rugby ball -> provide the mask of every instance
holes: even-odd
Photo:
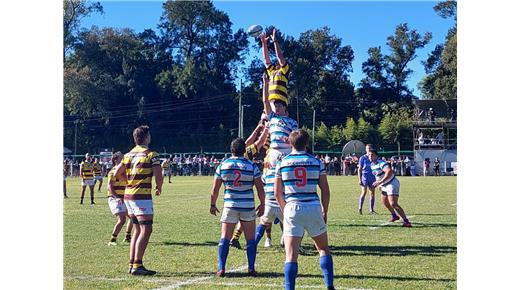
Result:
[[[247,30],[248,35],[252,37],[257,37],[261,34],[263,30],[262,26],[258,25],[251,25]]]

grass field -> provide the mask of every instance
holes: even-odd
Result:
[[[278,246],[280,227],[273,228],[273,248],[263,249],[263,239],[259,244],[256,265],[260,277],[252,278],[245,276],[247,262],[245,250],[230,249],[226,270],[239,269],[225,278],[212,277],[217,268],[217,254],[220,226],[218,218],[208,214],[211,177],[174,177],[171,184],[166,182],[161,196],[154,199],[154,231],[144,258],[144,265],[159,272],[155,277],[136,277],[126,274],[128,258],[128,245],[123,243],[124,229],[118,238],[118,246],[107,246],[115,220],[109,211],[104,187],[101,193],[96,192],[96,205],[90,206],[88,197],[85,205],[79,205],[80,179],[68,179],[67,183],[70,198],[64,200],[64,285],[65,289],[236,289],[283,289],[284,251]],[[328,223],[329,239],[334,260],[335,284],[338,289],[456,289],[457,224],[456,205],[456,177],[401,177],[401,204],[413,224],[411,229],[401,228],[401,222],[387,224],[388,214],[381,204],[377,193],[376,210],[380,215],[357,215],[359,188],[354,177],[329,177],[332,195]],[[299,257],[299,271],[296,288],[324,289],[318,256],[309,237],[304,237],[303,246],[311,254]],[[217,207],[222,208],[222,189]],[[368,213],[368,197],[364,209]],[[242,236],[241,243],[246,244]]]

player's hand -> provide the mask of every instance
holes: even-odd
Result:
[[[326,225],[327,223],[327,213],[326,212],[322,212],[323,218]]]
[[[220,213],[220,212],[216,206],[210,206],[210,211],[209,209],[210,214],[214,215],[215,217],[217,212]]]
[[[161,192],[161,189],[157,188],[155,190],[155,194],[156,196],[160,196]]]
[[[256,209],[257,216],[259,217],[263,216],[265,208],[265,204],[260,204]]]
[[[381,184],[377,181],[376,181],[371,185],[375,188],[377,187]]]
[[[267,37],[265,33],[266,32],[262,32],[259,37],[262,43],[265,44],[267,43]]]
[[[358,181],[360,182],[358,182],[360,186],[363,186],[363,184],[361,180]]]
[[[273,29],[272,33],[271,38],[273,42],[276,42],[276,28],[273,28]]]

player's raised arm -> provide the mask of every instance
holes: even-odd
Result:
[[[265,72],[263,75],[263,91],[262,98],[264,107],[264,111],[267,116],[269,116],[272,112],[272,110],[269,101],[269,78],[267,74]]]
[[[269,128],[266,124],[263,128],[262,126],[262,132],[260,136],[256,142],[254,142],[255,148],[256,148],[258,152],[265,143],[267,138],[267,137],[269,134]]]
[[[246,147],[251,145],[252,144],[253,144],[256,139],[257,135],[263,130],[263,126],[262,123],[259,123],[252,133],[250,135],[245,141],[245,145]],[[257,148],[258,150],[258,147]]]
[[[274,46],[277,59],[280,66],[281,67],[285,66],[286,62],[281,49],[277,40],[276,39],[276,29],[273,29],[272,35],[271,37],[273,41]]]
[[[262,48],[264,61],[265,66],[268,67],[271,65],[271,62],[269,54],[268,44],[267,37],[264,31],[260,36],[259,35],[262,44]]]

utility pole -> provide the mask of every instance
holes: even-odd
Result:
[[[243,116],[242,109],[243,111],[242,104],[242,81],[240,78],[239,96],[239,121],[238,132],[238,136],[239,138],[243,138],[243,131],[242,114]]]
[[[297,87],[295,88],[296,92],[297,110],[297,123],[300,124],[299,117],[299,100],[298,89]]]
[[[77,147],[77,129],[78,121],[80,120],[76,119],[74,122],[75,124],[75,128],[74,143],[74,155],[78,154],[77,153],[76,149]]]
[[[314,155],[315,136],[315,109],[313,109],[313,120],[312,137],[312,151]]]

